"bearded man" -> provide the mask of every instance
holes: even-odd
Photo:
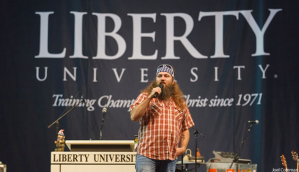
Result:
[[[138,140],[136,164],[135,168],[137,172],[153,172],[157,171],[166,172],[174,172],[178,156],[182,155],[186,150],[190,137],[189,128],[194,125],[191,115],[183,97],[183,94],[174,78],[175,72],[172,66],[167,64],[158,65],[155,79],[146,89],[142,90],[140,94],[130,108],[130,116],[132,121],[139,121],[140,125],[138,133]],[[179,148],[179,143],[181,140],[181,145]]]

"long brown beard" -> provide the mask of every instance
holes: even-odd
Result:
[[[169,85],[171,86],[165,85],[165,88],[164,86],[161,93],[157,98],[160,100],[167,100],[173,96],[174,92],[174,86],[173,84]],[[154,84],[157,86],[158,86],[158,84]]]
[[[173,85],[174,89],[172,97],[171,97],[174,101],[177,106],[182,110],[184,110],[186,106],[185,99],[183,98],[183,94],[178,85],[175,81],[172,85]],[[140,91],[143,93],[147,93],[149,95],[152,91],[153,88],[159,86],[156,83],[155,79],[154,79],[149,86],[148,86],[144,89]]]

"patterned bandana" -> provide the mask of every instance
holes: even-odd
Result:
[[[165,72],[169,73],[173,78],[175,74],[173,67],[170,65],[166,64],[162,64],[163,65],[159,65],[157,68],[157,70],[156,75],[161,72]]]

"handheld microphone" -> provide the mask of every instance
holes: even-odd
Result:
[[[246,121],[250,124],[258,124],[260,122],[257,120],[253,121]]]
[[[161,89],[162,90],[164,86],[165,85],[161,84],[159,86]],[[158,95],[158,93],[156,92],[153,97],[154,98],[156,98]]]

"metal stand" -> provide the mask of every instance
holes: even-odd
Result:
[[[65,116],[70,112],[76,107],[79,106],[80,103],[85,103],[85,101],[83,98],[81,101],[76,104],[76,105],[72,107],[66,112],[62,115],[56,120],[48,126],[48,128],[52,127],[55,123],[56,125],[56,133],[58,136],[59,126],[59,120]]]
[[[199,131],[198,130],[195,126],[193,126],[195,139],[195,152],[197,151],[197,140],[198,134],[203,137],[205,137],[204,134]],[[196,152],[195,155],[195,172],[197,172],[197,159]],[[183,161],[183,157],[184,153],[181,157],[182,158],[181,165],[181,172],[183,172],[183,168],[184,166]]]
[[[247,131],[248,131],[246,134],[245,139],[244,136],[245,129],[247,122],[245,122],[243,131],[241,143],[239,148],[230,166],[230,170],[231,168],[233,164],[233,163],[238,162],[239,157],[238,156],[242,148],[243,144],[244,144],[249,132],[250,132],[253,125],[254,124],[250,124],[250,125]]]
[[[184,166],[183,162],[183,158],[184,152],[181,156],[182,160],[181,161],[181,172],[183,172],[183,164]]]
[[[195,139],[195,172],[197,172],[197,158],[196,154],[197,148],[197,138],[198,134],[202,136],[203,137],[205,136],[200,132],[198,130],[195,126],[193,126]]]
[[[105,116],[107,112],[107,108],[103,108],[102,112],[103,114],[101,126],[100,133],[100,140],[102,140],[102,132],[105,118]]]

